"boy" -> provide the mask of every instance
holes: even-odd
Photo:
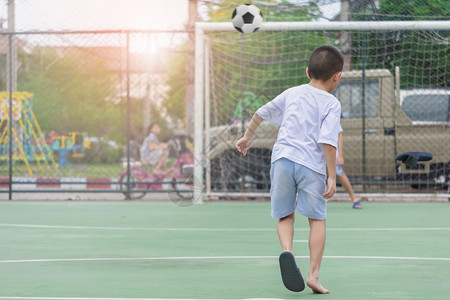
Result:
[[[345,190],[349,195],[352,201],[352,208],[355,209],[362,209],[363,207],[360,202],[360,201],[357,200],[352,188],[351,184],[342,167],[344,165],[343,150],[343,133],[342,135],[343,130],[341,125],[339,124],[338,146],[337,150],[336,167],[336,174],[337,178],[342,186],[343,186]]]
[[[343,57],[336,48],[329,46],[322,46],[312,51],[305,74],[310,78],[310,83],[288,89],[256,111],[244,135],[236,144],[237,150],[246,155],[251,145],[253,134],[263,120],[267,120],[281,127],[272,151],[271,178],[271,216],[278,219],[277,231],[282,250],[279,260],[282,279],[286,288],[292,291],[302,291],[305,286],[301,273],[296,264],[292,247],[294,231],[295,210],[308,218],[310,227],[309,245],[310,253],[310,268],[306,284],[316,293],[330,293],[319,282],[319,271],[324,249],[326,234],[326,203],[336,192],[336,151],[341,109],[339,101],[331,93],[338,85],[343,65]],[[328,169],[328,179],[326,184],[326,169]]]

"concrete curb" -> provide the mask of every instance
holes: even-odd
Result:
[[[118,182],[118,178],[103,178],[81,177],[65,177],[57,178],[35,177],[12,177],[13,182],[12,187],[13,190],[22,190],[49,189],[72,190],[84,190],[88,189],[111,190],[119,190]],[[0,177],[0,189],[9,189],[9,178]]]

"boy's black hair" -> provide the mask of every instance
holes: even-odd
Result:
[[[330,46],[320,46],[313,51],[309,59],[308,66],[308,72],[310,77],[319,80],[325,81],[329,79],[336,73],[342,71],[343,67],[344,60],[342,55],[339,50],[334,47]]]

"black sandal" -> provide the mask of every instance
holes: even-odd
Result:
[[[300,292],[304,290],[305,284],[303,278],[299,269],[296,264],[294,256],[291,252],[286,251],[281,254],[279,258],[280,269],[283,283],[288,290],[295,292]]]

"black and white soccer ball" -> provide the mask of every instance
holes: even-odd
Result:
[[[252,4],[243,4],[235,8],[232,14],[232,23],[236,30],[242,33],[252,33],[260,29],[263,20],[263,16],[259,8]]]

